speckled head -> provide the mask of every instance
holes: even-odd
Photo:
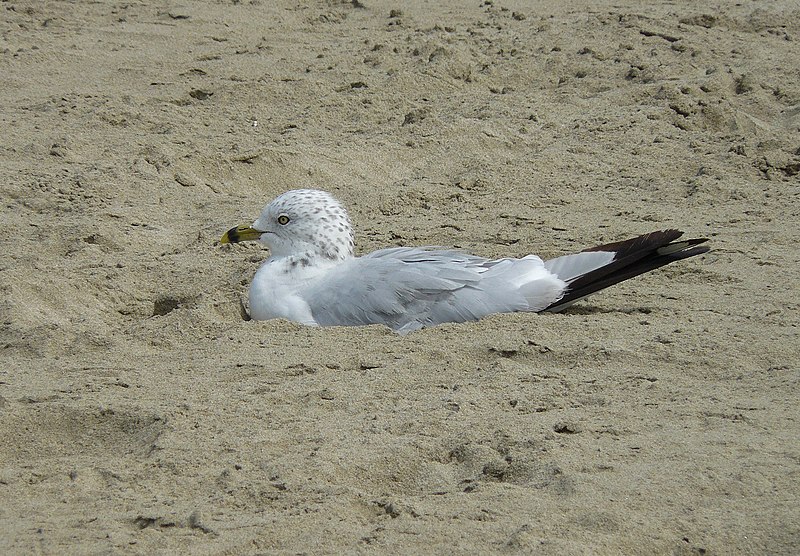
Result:
[[[331,260],[344,260],[353,257],[354,241],[351,225],[346,211],[333,196],[325,191],[306,189],[288,191],[278,196],[264,208],[260,216],[253,224],[253,228],[263,232],[259,239],[269,247],[272,255],[277,257],[309,254]]]

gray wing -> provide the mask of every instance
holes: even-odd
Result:
[[[493,261],[455,251],[435,251],[422,248],[394,248],[381,250],[343,263],[303,290],[302,296],[308,302],[315,321],[320,325],[351,325],[384,324],[398,331],[404,332],[439,323],[475,320],[492,313],[530,310],[529,303],[516,284],[509,280],[503,267],[510,267],[512,259]]]

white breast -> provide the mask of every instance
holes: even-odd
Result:
[[[283,318],[304,324],[313,326],[318,325],[313,317],[308,303],[298,294],[308,283],[327,271],[317,266],[304,266],[298,263],[291,257],[282,257],[268,259],[258,270],[254,278],[249,291],[250,313],[252,319],[259,320],[265,320],[277,318]]]

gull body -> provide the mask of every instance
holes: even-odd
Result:
[[[682,233],[676,230],[667,230],[545,261],[534,255],[493,260],[458,251],[426,247],[417,248],[403,247],[384,249],[355,258],[353,231],[346,211],[332,195],[324,191],[302,189],[284,192],[267,205],[252,225],[232,228],[221,239],[221,244],[256,240],[270,248],[270,256],[257,271],[249,290],[251,318],[258,320],[282,318],[313,326],[383,324],[402,333],[441,323],[476,320],[492,313],[558,311],[600,289],[671,262],[706,252],[703,239],[675,241]]]

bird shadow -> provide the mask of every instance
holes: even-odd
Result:
[[[653,308],[644,306],[617,308],[609,308],[590,305],[585,305],[577,307],[574,306],[560,312],[563,314],[572,315],[585,315],[608,314],[614,313],[633,314],[649,314],[653,312]]]

